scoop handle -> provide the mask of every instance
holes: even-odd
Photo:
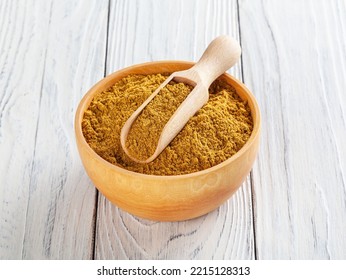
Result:
[[[230,68],[238,61],[241,54],[241,48],[239,44],[235,39],[227,35],[223,35],[218,37],[212,41],[204,52],[200,59],[192,68],[193,70],[197,72],[199,76],[201,81],[207,89],[213,81]]]

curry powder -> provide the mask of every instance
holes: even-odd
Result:
[[[118,81],[107,90],[95,95],[84,115],[82,123],[82,131],[87,142],[96,153],[104,159],[111,163],[131,171],[154,175],[178,175],[196,172],[215,166],[229,158],[242,148],[250,136],[253,128],[253,123],[250,109],[245,101],[240,98],[233,87],[218,78],[209,88],[209,100],[188,122],[182,130],[155,160],[147,164],[137,163],[131,160],[122,149],[120,142],[120,132],[125,122],[132,114],[155,90],[169,75],[163,74],[154,74],[152,75],[130,75]],[[131,127],[126,144],[131,154],[140,159],[145,159],[152,155],[155,150],[159,137],[164,126],[176,109],[191,91],[192,87],[183,83],[170,82],[147,106],[138,117]]]

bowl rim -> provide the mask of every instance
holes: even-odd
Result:
[[[260,110],[256,98],[246,86],[239,80],[233,76],[226,72],[220,76],[225,76],[230,79],[239,87],[241,87],[248,97],[247,102],[251,102],[254,110],[250,110],[253,120],[256,115],[254,122],[253,129],[249,138],[241,149],[233,155],[224,161],[216,165],[206,169],[190,173],[177,175],[156,175],[146,174],[128,170],[124,168],[111,163],[99,156],[90,146],[87,142],[83,134],[81,125],[85,111],[88,107],[99,87],[113,80],[114,76],[118,76],[123,73],[131,71],[131,69],[160,64],[164,65],[171,64],[179,64],[182,66],[193,66],[195,62],[179,60],[158,60],[160,61],[155,61],[136,64],[123,68],[112,73],[101,79],[88,90],[80,101],[75,113],[74,126],[76,139],[79,138],[84,148],[100,162],[109,168],[119,173],[130,176],[136,176],[136,178],[163,180],[174,180],[188,178],[192,178],[206,175],[213,171],[220,169],[236,160],[246,152],[254,141],[260,134],[261,118]]]

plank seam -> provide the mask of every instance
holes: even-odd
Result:
[[[53,0],[50,5],[49,18],[47,31],[48,29],[48,35],[47,39],[43,65],[43,71],[40,88],[39,103],[38,110],[38,114],[36,123],[36,127],[34,141],[34,149],[31,164],[30,178],[29,185],[29,195],[30,193],[30,189],[32,188],[32,174],[34,170],[34,164],[36,153],[37,140],[39,124],[41,108],[42,99],[43,93],[43,89],[45,77],[45,72],[47,61],[47,53],[49,41],[49,36],[50,32],[49,32],[51,24],[52,15],[53,7]],[[23,244],[22,248],[22,252],[21,254],[23,260],[25,252],[25,245],[24,247],[26,237],[26,233],[27,221],[29,206],[30,202],[30,194],[28,199],[27,203],[25,217],[24,234],[22,244]]]
[[[111,0],[108,0],[108,8],[107,19],[106,36],[106,40],[105,53],[104,70],[104,77],[106,77],[107,73],[107,66],[108,54],[109,32],[110,10]]]
[[[254,253],[255,260],[258,260],[258,254],[256,240],[255,218],[255,208],[254,185],[253,176],[253,172],[251,169],[249,177],[250,175],[251,201],[252,222],[253,235],[253,239]],[[240,15],[240,11],[239,0],[236,1],[237,9],[238,25],[239,43],[242,48],[241,28]],[[241,79],[245,84],[243,65],[243,52],[240,58],[240,69]]]
[[[92,245],[92,259],[95,260],[96,258],[96,245],[97,225],[97,218],[99,203],[98,204],[99,198],[99,192],[96,188],[95,203],[95,210],[93,216],[93,224],[94,230],[93,228]],[[108,0],[107,22],[106,33],[105,51],[104,70],[104,76],[105,78],[107,74],[107,70],[108,50],[109,27],[110,15],[110,10],[111,0]]]

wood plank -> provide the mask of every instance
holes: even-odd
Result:
[[[0,152],[1,156],[0,167],[0,259],[20,259],[22,255],[23,240],[25,232],[26,214],[29,197],[30,176],[32,168],[32,159],[34,152],[40,98],[47,45],[49,14],[51,7],[50,1],[38,2],[28,0],[27,5],[19,5],[18,1],[0,1],[0,8],[0,116]],[[40,22],[34,20],[39,17]]]
[[[108,6],[108,0],[72,1],[65,0],[43,5],[43,1],[34,1],[34,8],[27,2],[23,9],[33,10],[29,16],[18,14],[15,18],[20,19],[24,16],[25,22],[18,22],[18,29],[27,26],[24,30],[13,30],[10,23],[7,32],[26,39],[22,44],[22,57],[18,57],[16,62],[17,68],[5,73],[11,79],[13,89],[8,89],[9,99],[13,99],[2,119],[6,127],[6,143],[14,142],[13,147],[9,144],[1,146],[6,156],[6,168],[2,168],[2,191],[6,196],[0,200],[2,204],[2,213],[9,214],[6,235],[0,233],[3,257],[8,258],[41,259],[92,259],[96,191],[87,177],[79,159],[75,145],[73,125],[74,113],[79,101],[89,87],[103,77],[104,70]],[[37,86],[32,90],[28,85],[32,85],[32,80],[37,81]],[[32,43],[31,52],[26,53],[28,43]],[[20,60],[23,56],[29,61],[23,64]],[[21,116],[13,114],[19,109]],[[9,49],[9,54],[18,50]],[[10,122],[17,124],[12,129]],[[13,92],[18,95],[15,100]],[[35,49],[43,49],[40,53]]]
[[[240,190],[226,203],[216,210],[202,217],[188,221],[169,223],[155,222],[137,218],[123,211],[112,205],[100,194],[99,198],[95,258],[100,259],[249,259],[254,258],[254,245],[252,222],[251,188],[248,180]],[[216,35],[231,34],[238,39],[237,8],[236,1],[122,1],[111,1],[108,53],[107,60],[107,73],[134,64],[149,61],[175,59],[196,61],[200,56],[207,45]],[[235,76],[241,77],[240,63],[231,71]]]
[[[255,209],[257,256],[261,259],[346,259],[346,194],[345,183],[346,161],[346,117],[345,113],[346,97],[345,93],[346,55],[346,11],[345,1],[260,1],[245,1],[240,1],[240,15],[241,35],[243,48],[244,78],[259,100],[263,119],[263,135],[259,158],[253,172]]]

